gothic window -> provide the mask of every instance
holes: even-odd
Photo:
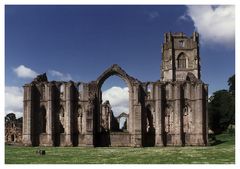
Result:
[[[189,119],[189,113],[191,112],[191,108],[189,106],[185,106],[183,110],[183,129],[184,133],[188,133],[190,125],[189,127],[190,124]]]
[[[124,117],[120,117],[119,122],[119,129],[122,130],[127,130],[127,118],[123,116]]]
[[[15,140],[15,136],[13,135],[11,135],[11,141],[14,142]]]
[[[79,97],[80,98],[84,97],[82,96],[83,94],[83,84],[82,83],[78,85],[78,89]]]
[[[62,97],[64,93],[64,86],[65,85],[61,84],[60,89],[60,96]]]
[[[79,112],[77,112],[78,118],[78,127],[79,133],[82,133],[82,119],[83,113],[82,115],[82,110],[81,106],[79,106],[77,111]]]
[[[180,68],[186,68],[186,57],[183,53],[181,54],[180,54],[177,60],[177,64],[178,68],[182,69]]]
[[[147,97],[150,98],[152,92],[153,86],[152,84],[148,84],[146,88],[147,88]]]
[[[167,106],[166,110],[165,111],[165,132],[168,133],[171,131],[172,120],[173,108],[172,110],[171,106]]]
[[[185,45],[184,41],[182,40],[180,40],[179,43],[179,47],[184,47]]]

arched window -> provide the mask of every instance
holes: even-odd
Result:
[[[11,138],[11,142],[14,142],[15,141],[15,137],[12,133]]]
[[[61,84],[60,89],[60,94],[63,95],[64,91],[64,86],[65,85]]]
[[[186,105],[183,109],[183,129],[184,133],[188,133],[189,131],[190,125],[190,121],[189,117],[191,113],[191,109],[190,106]]]
[[[153,85],[151,84],[149,84],[146,86],[147,90],[147,97],[150,99],[152,91],[153,91]]]
[[[178,58],[177,60],[177,64],[178,68],[186,68],[186,56],[182,53],[181,53]]]
[[[78,128],[77,126],[79,133],[82,133],[82,120],[83,114],[82,107],[79,105],[77,109],[77,113],[78,123]]]
[[[179,47],[183,48],[185,45],[184,41],[182,40],[180,40],[179,43]]]
[[[78,86],[79,98],[82,98],[83,96],[83,84],[81,82]]]
[[[173,123],[173,118],[172,120],[173,116],[173,108],[169,105],[168,104],[165,110],[165,131],[166,133],[170,133],[171,132],[171,128]]]

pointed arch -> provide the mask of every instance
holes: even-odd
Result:
[[[82,99],[83,97],[83,83],[78,84],[78,88],[77,86],[78,90],[79,98]]]
[[[113,65],[105,71],[104,72],[104,73],[99,76],[97,80],[98,85],[98,89],[101,89],[102,85],[105,81],[105,80],[111,76],[115,75],[119,77],[126,82],[127,86],[128,86],[129,90],[132,90],[132,83],[137,79],[135,79],[127,74],[121,67],[116,64]]]
[[[184,69],[188,67],[187,62],[187,57],[185,53],[182,52],[178,55],[177,60],[177,68],[182,69]]]
[[[115,64],[114,64],[101,74],[96,81],[97,85],[98,97],[99,105],[99,111],[101,108],[100,109],[102,98],[101,92],[101,88],[104,82],[111,76],[115,75],[117,76],[125,82],[128,88],[129,92],[129,113],[128,111],[129,117],[129,123],[127,124],[132,124],[133,117],[132,112],[134,111],[133,107],[133,103],[131,98],[135,97],[134,96],[134,92],[138,92],[139,91],[134,91],[133,87],[135,84],[136,83],[141,83],[138,80],[128,75],[119,65]],[[133,126],[128,126],[129,132],[132,132]],[[137,90],[139,90],[138,88]]]
[[[192,110],[189,104],[186,104],[183,108],[183,132],[185,133],[189,133],[190,127],[190,118],[192,111]]]
[[[83,119],[83,110],[81,105],[78,105],[77,108],[77,124],[78,132],[81,133],[82,133],[82,130],[83,126],[82,128],[83,122],[82,123]]]
[[[65,87],[63,83],[61,84],[60,85],[59,89],[60,93],[60,97],[63,97],[64,96],[65,88]]]
[[[151,96],[153,92],[153,84],[149,82],[146,84],[146,90],[147,98],[150,99],[151,99]]]

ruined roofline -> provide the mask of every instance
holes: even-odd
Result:
[[[33,81],[29,83],[30,84],[34,84],[49,83],[65,83],[65,84],[69,83],[73,83],[77,85],[82,84],[87,84],[93,82],[99,82],[102,77],[108,75],[106,74],[111,74],[108,76],[111,76],[115,74],[117,75],[121,75],[128,78],[129,79],[134,82],[140,82],[141,84],[141,81],[127,74],[125,70],[124,70],[117,64],[113,64],[107,69],[99,76],[98,76],[97,80],[89,81],[91,82],[76,81],[68,80],[70,81],[65,81],[61,80],[57,81],[53,80],[54,81],[48,81],[47,75],[46,72],[42,74],[37,75],[33,80]],[[27,84],[26,84],[23,86],[28,85],[28,84]]]
[[[191,78],[188,79],[190,80],[184,79],[186,80],[183,80],[179,81],[181,80],[176,81],[175,79],[175,81],[171,80],[167,81],[162,81],[164,80],[159,79],[155,81],[149,81],[141,82],[137,79],[133,78],[134,79],[141,83],[141,84],[145,85],[159,83],[163,84],[170,83],[182,83],[189,82],[202,83],[206,84],[200,79],[196,79],[196,76],[194,79],[190,74]],[[69,80],[71,81],[43,81],[39,82],[33,81],[31,83],[25,84],[23,85],[26,86],[33,84],[40,84],[44,83],[51,84],[49,83],[56,84],[64,84],[73,83],[74,85],[87,84],[88,84],[88,83],[80,81],[73,81]],[[189,77],[190,72],[189,71],[188,75]]]
[[[171,33],[173,32],[168,32],[164,33],[164,43],[168,42],[170,38],[171,40],[171,38],[178,39],[178,38],[185,39],[192,39],[194,41],[198,41],[199,37],[199,33],[195,31],[191,34],[193,35],[187,36],[185,33],[181,32],[175,32]]]

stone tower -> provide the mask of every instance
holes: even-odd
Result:
[[[161,76],[163,81],[181,81],[186,80],[187,75],[188,73],[192,73],[197,79],[200,79],[200,68],[199,47],[199,34],[195,32],[194,31],[192,37],[187,37],[184,33],[180,32],[182,33],[165,33],[164,36],[164,42],[162,48],[162,63],[161,70],[162,74]]]

